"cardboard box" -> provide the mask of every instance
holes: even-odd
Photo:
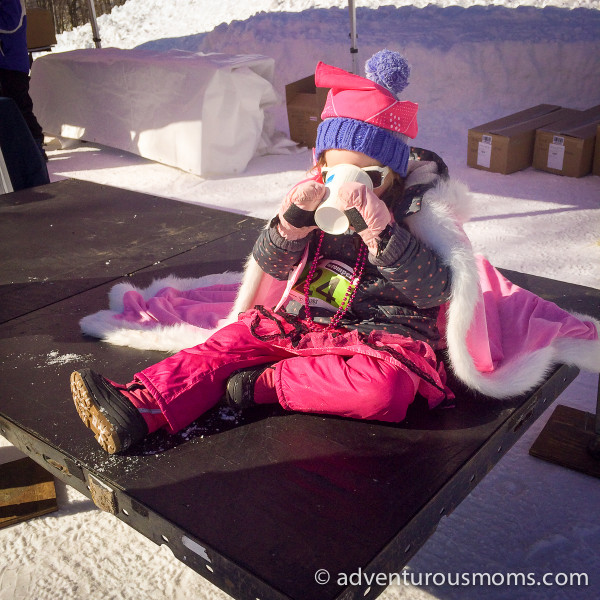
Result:
[[[48,10],[37,8],[28,8],[26,13],[27,19],[27,28],[26,33],[28,50],[31,51],[42,49],[50,49],[51,46],[56,45],[56,38],[53,18],[51,12]]]
[[[317,128],[321,121],[321,114],[323,110],[328,92],[328,88],[316,88],[313,75],[294,82],[286,85],[286,101],[290,134],[290,138],[297,143],[313,148],[315,144]]]
[[[592,173],[595,175],[600,176],[600,124],[598,124],[596,132],[596,139],[594,157]]]
[[[467,164],[471,167],[498,173],[509,174],[531,166],[532,162],[536,130],[541,127],[561,117],[576,111],[571,111],[555,105],[541,104],[507,116],[469,129],[468,134],[468,149]]]
[[[533,166],[538,169],[557,174],[574,177],[580,177],[588,174],[592,170],[592,166],[597,127],[600,122],[600,105],[584,111],[580,111],[577,115],[557,121],[539,129],[536,133]]]

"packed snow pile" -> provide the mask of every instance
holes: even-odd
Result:
[[[98,21],[104,46],[132,48],[146,42],[165,38],[185,36],[212,31],[217,25],[230,23],[235,20],[243,21],[261,13],[273,14],[300,13],[307,10],[338,8],[348,13],[348,0],[254,0],[246,2],[239,2],[233,7],[230,2],[218,0],[172,0],[163,3],[144,0],[128,0],[125,4],[114,8],[110,14],[99,16]],[[375,0],[360,0],[355,3],[359,10],[365,8],[375,9],[383,5],[420,8],[431,6],[444,7],[499,6],[511,8],[529,6],[541,9],[550,6],[571,10],[577,8],[598,9],[598,0],[531,0],[525,3],[514,0],[480,0],[476,3],[466,0],[389,0],[382,2]],[[92,40],[91,26],[87,24],[59,36],[57,51],[61,51],[95,46]],[[305,31],[309,31],[315,24],[306,21]],[[367,34],[363,32],[362,37],[367,40]]]
[[[524,6],[514,9],[498,6],[444,7],[431,4],[423,8],[408,6],[386,6],[357,9],[358,46],[361,63],[383,47],[398,50],[408,57],[412,67],[411,83],[402,97],[419,103],[420,131],[437,135],[442,131],[460,136],[469,127],[538,103],[558,104],[578,109],[589,108],[599,102],[600,60],[600,11],[570,10],[548,7],[542,9]],[[285,84],[311,74],[319,60],[351,70],[348,34],[349,22],[348,11],[340,8],[306,10],[299,13],[287,13],[284,17],[271,13],[261,13],[249,19],[219,26],[211,32],[181,39],[162,40],[144,45],[150,48],[185,47],[189,50],[205,52],[260,53],[276,58],[274,83],[277,90],[283,94]],[[284,125],[283,110],[277,123]]]

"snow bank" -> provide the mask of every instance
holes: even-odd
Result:
[[[468,127],[538,103],[553,103],[579,109],[588,108],[600,102],[600,11],[524,7],[509,9],[500,6],[446,7],[429,5],[424,8],[387,6],[357,9],[358,47],[361,64],[374,53],[384,47],[403,52],[413,67],[412,83],[403,96],[420,104],[419,121],[421,131],[434,136],[452,126],[453,134],[463,136]],[[245,20],[222,24],[209,33],[178,39],[162,39],[143,46],[153,48],[184,47],[188,50],[207,52],[258,53],[276,58],[274,85],[283,98],[285,84],[310,74],[319,60],[351,70],[348,35],[348,10],[339,8],[313,9],[295,13],[262,13]],[[277,114],[277,125],[283,129],[287,126],[283,104]]]
[[[129,0],[125,4],[114,8],[110,14],[99,16],[98,22],[104,47],[131,48],[148,41],[212,31],[217,25],[235,20],[244,20],[259,13],[298,13],[309,9],[338,7],[347,13],[348,0],[254,0],[246,2],[237,2],[232,6],[231,2],[219,0],[173,0],[161,3],[144,0]],[[598,9],[598,0],[531,0],[525,3],[514,0],[480,0],[476,3],[466,0],[414,0],[389,0],[385,2],[374,0],[359,0],[355,5],[359,8],[376,8],[383,4],[399,7],[405,6],[419,8],[430,6],[445,7],[498,6],[513,8],[528,6],[539,8],[550,6],[568,9],[583,8]],[[87,24],[59,35],[57,51],[93,47],[91,27]]]

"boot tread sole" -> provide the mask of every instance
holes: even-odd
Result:
[[[90,429],[94,434],[95,438],[102,448],[111,455],[117,452],[121,449],[121,443],[114,426],[102,411],[102,409],[97,405],[84,380],[79,372],[76,371],[71,374],[71,390],[76,409],[84,425]]]

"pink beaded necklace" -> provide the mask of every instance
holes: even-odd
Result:
[[[352,275],[351,282],[341,303],[339,308],[333,317],[332,317],[328,326],[323,329],[326,331],[335,328],[348,310],[353,301],[360,281],[362,277],[367,255],[367,248],[365,244],[361,242],[356,262]],[[305,315],[310,324],[310,329],[321,329],[312,319],[310,312],[310,285],[312,281],[317,267],[316,266],[320,256],[320,249],[325,235],[322,231],[304,287]]]

